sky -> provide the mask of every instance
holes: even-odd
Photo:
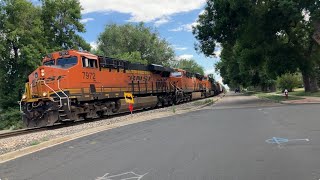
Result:
[[[84,39],[91,44],[91,46],[95,47],[99,34],[103,32],[106,25],[112,23],[120,24],[145,22],[144,23],[148,26],[157,30],[162,38],[166,39],[172,46],[178,59],[184,58],[189,59],[195,59],[197,63],[204,67],[206,73],[215,73],[214,68],[214,64],[219,61],[219,57],[213,58],[208,58],[201,54],[197,53],[194,47],[196,40],[192,33],[192,27],[196,22],[198,16],[203,10],[207,0],[137,0],[133,1],[123,0],[80,0],[82,8],[82,18],[81,22],[85,24],[86,32],[81,34]],[[221,77],[216,74],[216,80],[221,81]],[[218,55],[222,50],[216,49]]]
[[[215,51],[216,57],[209,58],[200,53],[196,52],[194,46],[196,40],[192,33],[192,26],[196,24],[199,14],[203,13],[206,4],[206,0],[136,0],[132,1],[128,0],[79,0],[82,7],[82,17],[81,22],[86,26],[86,32],[80,34],[94,49],[97,45],[97,41],[99,34],[103,32],[107,24],[115,23],[117,24],[134,23],[144,22],[147,26],[151,27],[157,31],[162,39],[166,39],[171,45],[175,52],[177,60],[182,59],[193,59],[204,68],[206,74],[214,74],[217,81],[222,82],[220,75],[215,73],[214,64],[220,60],[219,56],[221,52],[221,48],[219,46]],[[29,0],[35,4],[40,3],[38,0]]]

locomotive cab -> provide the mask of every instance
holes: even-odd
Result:
[[[88,83],[96,82],[95,72],[99,70],[99,64],[96,56],[86,53],[77,52],[72,50],[67,51],[57,52],[46,56],[43,60],[42,65],[29,75],[29,83],[25,86],[29,86],[29,87],[22,99],[24,101],[34,101],[38,100],[33,98],[47,97],[48,98],[52,97],[67,96],[63,93],[69,94],[69,91],[64,87],[68,87],[69,90],[76,86],[84,80]],[[75,79],[69,80],[68,76],[79,77]],[[64,90],[62,93],[62,88]]]

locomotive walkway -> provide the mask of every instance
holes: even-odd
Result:
[[[43,180],[69,179],[86,180],[147,180],[151,179],[164,180],[198,180],[203,179],[214,180],[218,179],[231,180],[288,179],[292,180],[311,179],[320,180],[320,130],[319,111],[320,105],[315,104],[303,105],[288,105],[278,104],[248,96],[230,94],[216,104],[195,112],[130,125],[98,133],[34,153],[0,165],[0,180],[18,180],[22,179]]]

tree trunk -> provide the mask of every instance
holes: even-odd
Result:
[[[269,84],[269,88],[270,92],[276,92],[276,85],[274,84],[270,85]]]
[[[318,91],[318,87],[317,80],[316,76],[311,76],[310,79],[310,90],[311,92],[315,92]]]
[[[302,73],[304,86],[305,90],[305,92],[310,92],[311,91],[310,78],[309,74],[307,73]]]

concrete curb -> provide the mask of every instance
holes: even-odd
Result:
[[[196,109],[200,109],[210,105],[214,104],[220,100],[224,97],[225,97],[225,94],[221,95],[219,95],[219,98],[215,101],[207,103],[201,106],[194,108]]]
[[[320,101],[303,102],[294,102],[297,101],[301,101],[299,100],[293,100],[283,101],[279,101],[271,100],[267,98],[261,98],[257,96],[257,97],[261,99],[268,100],[278,103],[282,104],[291,105],[291,104],[294,105],[312,104],[320,104]],[[300,100],[304,100],[309,98],[310,100],[310,97],[306,96],[299,96],[291,95],[291,97],[303,98]],[[284,95],[273,93],[271,93],[271,94],[279,96],[283,96]]]
[[[38,151],[58,145],[67,142],[80,138],[94,134],[104,131],[120,127],[128,125],[142,122],[157,119],[168,117],[195,111],[211,104],[213,104],[211,102],[204,105],[186,110],[182,110],[174,113],[170,112],[166,112],[156,115],[156,114],[151,117],[147,118],[139,117],[135,117],[132,119],[128,121],[116,122],[115,124],[111,124],[107,126],[98,127],[90,129],[86,131],[80,132],[62,137],[50,140],[45,142],[41,142],[40,144],[23,148],[19,150],[0,155],[0,164],[13,160]],[[216,102],[223,98],[225,95],[221,96],[214,102]]]
[[[296,105],[311,104],[320,104],[320,102],[296,102],[284,101],[279,102],[282,104],[291,105]],[[294,101],[293,99],[292,101]]]

